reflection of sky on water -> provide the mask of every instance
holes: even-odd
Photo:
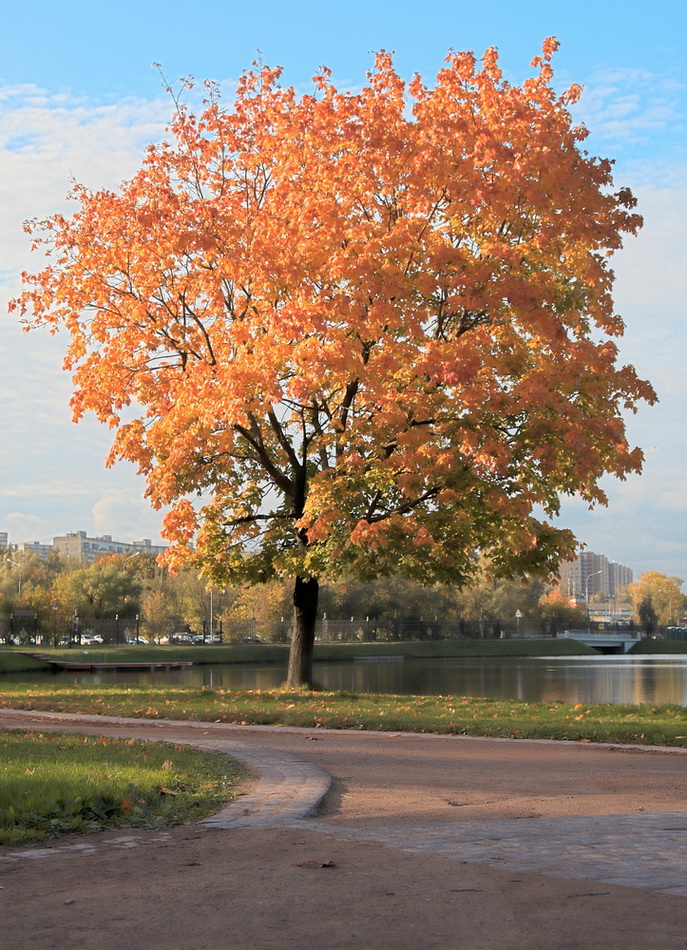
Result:
[[[550,661],[546,663],[542,700],[557,698],[548,690],[559,684],[564,691],[564,698],[577,702],[648,703],[676,703],[684,705],[687,701],[687,657],[641,657],[615,656],[592,658],[586,657],[567,660],[564,667]]]
[[[442,695],[452,694],[532,701],[639,703],[687,703],[687,656],[636,657],[626,656],[585,657],[567,658],[460,659],[330,663],[315,663],[314,679],[326,689],[399,694]],[[271,689],[284,683],[286,669],[277,665],[242,665],[198,666],[185,670],[166,672],[140,672],[84,674],[60,674],[56,678],[74,682],[200,685],[231,689]]]

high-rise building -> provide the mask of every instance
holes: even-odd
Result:
[[[633,571],[629,568],[616,562],[609,562],[609,595],[613,597],[617,596],[618,592],[633,582]]]
[[[582,551],[574,561],[561,564],[559,577],[561,590],[568,597],[587,600],[598,594],[608,599],[616,597],[620,589],[632,582],[633,574],[631,569],[615,562],[609,562],[605,556],[588,551]]]

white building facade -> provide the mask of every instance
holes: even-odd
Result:
[[[86,565],[103,556],[115,554],[130,554],[143,553],[153,555],[160,554],[165,550],[165,546],[153,545],[149,539],[132,542],[114,541],[110,535],[104,535],[100,537],[89,538],[85,531],[78,531],[54,538],[53,546],[61,558],[74,564]]]

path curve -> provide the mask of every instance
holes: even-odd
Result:
[[[332,784],[331,774],[310,761],[272,746],[277,737],[340,738],[346,731],[239,725],[179,720],[148,720],[67,713],[1,709],[0,724],[21,727],[29,724],[75,731],[92,731],[118,738],[124,735],[146,740],[185,744],[229,755],[240,761],[257,777],[257,784],[248,794],[196,824],[210,829],[291,827],[306,822],[309,829],[340,840],[372,842],[393,850],[441,855],[452,860],[652,890],[687,897],[687,807],[608,814],[534,815],[461,821],[394,821],[391,817],[375,822],[341,823],[329,816],[315,817]],[[390,737],[439,745],[487,743],[493,749],[522,749],[526,745],[560,751],[590,750],[676,758],[687,768],[687,748],[609,745],[582,746],[550,740],[517,740],[413,734],[348,733],[349,740],[381,744]],[[210,731],[250,737],[251,742],[221,735],[209,736]],[[256,744],[256,736],[267,744]]]
[[[264,827],[288,823],[313,816],[330,788],[331,776],[313,764],[290,754],[267,748],[260,748],[229,738],[184,737],[167,735],[146,737],[150,740],[190,745],[195,747],[232,756],[246,766],[257,778],[257,785],[247,794],[226,806],[216,814],[197,822],[201,825],[224,829],[237,825]],[[141,726],[142,721],[128,718],[105,716],[99,717],[68,713],[14,710],[1,709],[0,722],[4,726],[19,722],[18,729],[27,723],[59,725],[72,732],[75,728],[98,727],[101,734],[120,737],[123,729]],[[159,722],[168,727],[207,729],[207,723],[164,720]]]
[[[187,950],[311,950],[313,945],[339,950],[361,947],[371,950],[487,950],[684,950],[687,930],[687,750],[589,745],[529,740],[509,740],[133,719],[0,709],[0,727],[76,731],[191,744],[232,754],[259,775],[253,791],[205,822],[156,831],[121,829],[57,842],[41,849],[0,849],[0,911],[11,950],[62,950],[67,945],[89,950]]]

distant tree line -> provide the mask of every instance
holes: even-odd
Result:
[[[0,637],[20,641],[36,638],[63,640],[98,632],[106,641],[140,639],[150,642],[165,642],[176,634],[214,635],[228,642],[257,637],[262,640],[288,640],[293,610],[290,583],[276,579],[263,584],[213,588],[194,569],[172,574],[149,554],[107,555],[84,567],[65,562],[55,553],[43,561],[34,553],[7,549],[0,557]],[[323,584],[318,636],[328,639],[368,638],[411,639],[452,635],[489,637],[502,635],[553,632],[586,624],[584,605],[572,605],[559,589],[536,578],[490,579],[488,562],[484,562],[477,581],[461,589],[439,584],[424,586],[406,578],[391,576],[367,582],[352,580]],[[687,610],[681,579],[650,571],[624,592],[634,608],[635,621],[647,634],[679,622]]]

